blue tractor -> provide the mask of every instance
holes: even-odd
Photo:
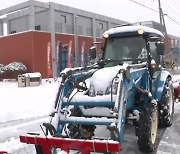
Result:
[[[140,150],[146,152],[150,152],[156,149],[158,142],[158,127],[164,127],[171,126],[174,112],[174,105],[173,90],[171,78],[171,74],[162,67],[163,61],[163,56],[165,48],[163,41],[164,37],[162,33],[155,29],[143,26],[137,26],[127,25],[113,28],[107,31],[103,35],[104,40],[102,48],[103,53],[101,58],[86,68],[67,68],[61,72],[61,81],[54,106],[54,110],[50,116],[50,122],[44,124],[46,131],[44,131],[45,137],[35,135],[23,136],[20,137],[21,141],[32,144],[36,144],[36,150],[37,154],[46,154],[57,153],[57,148],[70,153],[71,149],[80,151],[84,154],[92,152],[116,154],[121,152],[124,141],[124,133],[125,125],[130,123],[134,125],[135,129],[135,133],[138,138],[137,142]],[[96,59],[96,42],[90,50],[90,55],[91,59]],[[99,132],[106,137],[100,137],[96,136],[98,128],[100,128]]]

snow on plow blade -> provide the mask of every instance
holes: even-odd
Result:
[[[119,152],[120,150],[120,146],[119,142],[110,140],[90,140],[74,139],[66,138],[48,137],[44,137],[33,135],[28,135],[26,136],[24,135],[20,136],[20,140],[21,142],[29,144],[33,144],[41,146],[43,151],[43,154],[52,154],[51,148],[54,147],[59,148],[65,151],[69,154],[70,152],[70,150],[77,150],[81,151],[81,154],[90,154],[91,150],[93,152]]]

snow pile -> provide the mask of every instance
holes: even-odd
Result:
[[[94,73],[91,79],[90,80],[91,86],[93,86],[94,87],[96,91],[103,91],[104,94],[105,92],[106,91],[109,86],[110,88],[111,83],[113,79],[117,74],[120,69],[125,68],[122,66],[115,66],[113,67],[109,67],[103,68]]]
[[[24,119],[28,118],[33,117],[48,115],[50,112],[54,103],[59,84],[60,84],[57,80],[57,82],[46,83],[43,79],[43,84],[37,87],[22,87],[18,88],[18,86],[17,82],[13,83],[4,82],[0,82],[0,95],[1,93],[0,99],[1,97],[0,106],[0,123],[19,119]]]
[[[173,87],[176,88],[177,88],[180,82],[180,76],[178,75],[173,75],[172,77]]]
[[[172,81],[175,82],[180,82],[180,76],[178,75],[173,75],[172,77]]]
[[[1,147],[0,152],[2,148],[4,151],[12,152],[11,151],[19,150],[17,149],[22,148],[28,146],[24,143],[19,142],[19,139],[11,138],[10,141],[7,141],[3,143],[0,143],[0,149]],[[14,146],[15,145],[17,146]]]

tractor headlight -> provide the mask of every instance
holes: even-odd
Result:
[[[144,35],[144,30],[143,29],[139,29],[138,32],[138,34],[142,35],[143,33]]]
[[[109,36],[109,34],[108,33],[104,33],[103,36],[104,38],[108,38]]]

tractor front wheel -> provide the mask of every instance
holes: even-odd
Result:
[[[138,122],[138,141],[139,149],[142,151],[146,152],[150,152],[154,151],[157,146],[157,142],[158,128],[158,109],[156,104],[150,103],[148,104],[146,104],[140,114],[140,118]]]

